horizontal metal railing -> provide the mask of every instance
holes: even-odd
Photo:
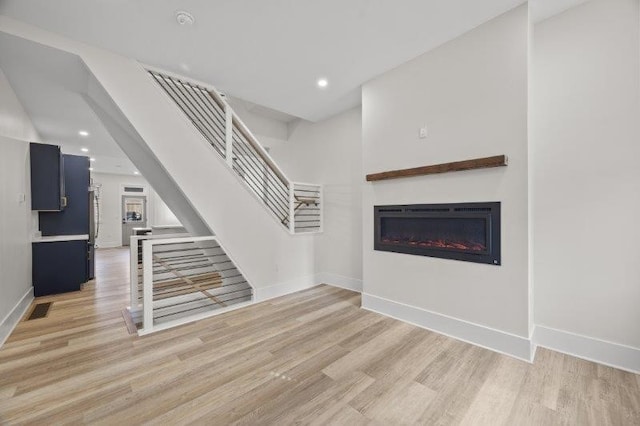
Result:
[[[294,233],[304,233],[321,232],[323,223],[322,218],[322,185],[296,182],[292,183],[293,191],[292,190],[293,198],[292,202],[293,210],[290,215],[293,219],[290,227]]]
[[[253,299],[253,289],[215,237],[189,237],[155,238],[151,236],[132,237],[131,264],[135,266],[136,274],[132,272],[131,299],[130,311],[133,318],[138,320],[138,334],[142,335],[187,323],[249,304]],[[140,265],[137,246],[134,242],[134,237],[142,242],[142,261]]]
[[[288,213],[289,183],[279,174],[269,164],[252,143],[250,143],[251,138],[243,128],[234,123],[232,138],[233,160],[232,166],[237,175],[241,177],[251,190],[277,218]]]
[[[228,167],[242,180],[245,185],[261,202],[280,223],[293,234],[300,233],[320,232],[322,220],[321,186],[312,184],[295,184],[288,179],[246,126],[237,116],[219,93],[213,88],[162,72],[149,70],[150,74],[211,145],[220,156],[224,158]],[[309,190],[315,188],[319,190],[311,194],[317,197],[317,203],[300,205],[298,199],[304,195],[305,188]],[[303,216],[308,218],[316,214],[316,223],[304,222]]]
[[[195,85],[190,84],[181,80],[159,74],[151,71],[150,73],[159,84],[181,109],[191,120],[195,126],[217,151],[220,155],[225,156],[226,146],[226,137],[225,133],[226,123],[226,117],[224,101],[210,94],[205,88]]]
[[[143,276],[142,263],[142,242],[151,239],[164,239],[168,238],[168,235],[156,235],[148,234],[146,235],[134,235],[130,237],[130,305],[129,309],[133,311],[141,309],[142,303],[142,280]],[[177,238],[189,237],[189,234],[174,234],[170,236]]]

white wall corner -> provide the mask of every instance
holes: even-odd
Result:
[[[547,327],[536,325],[533,335],[532,341],[535,345],[553,350],[583,359],[631,372],[636,374],[640,374],[640,348],[637,348],[601,340],[591,337],[575,334],[567,331],[559,330]]]
[[[362,308],[418,326],[456,339],[528,362],[532,362],[532,345],[530,339],[452,317],[447,316],[383,298],[363,293],[362,298]]]
[[[315,276],[311,275],[269,286],[254,288],[254,301],[257,303],[299,291],[305,290],[316,286]]]
[[[344,276],[338,274],[330,273],[322,272],[324,273],[317,273],[315,276],[315,284],[325,284],[357,292],[362,293],[363,287],[363,282],[361,279],[357,279]]]
[[[28,309],[34,299],[33,290],[33,286],[27,291],[14,307],[0,323],[0,348],[1,348]]]

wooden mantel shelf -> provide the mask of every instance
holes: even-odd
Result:
[[[503,155],[461,161],[439,164],[406,169],[388,171],[366,175],[366,181],[370,182],[384,180],[425,175],[467,170],[507,166],[507,157]]]

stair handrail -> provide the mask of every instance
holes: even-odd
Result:
[[[270,213],[273,217],[286,227],[290,234],[322,232],[322,184],[304,184],[290,180],[265,149],[219,91],[213,85],[169,71],[164,70],[148,65],[140,65],[150,74],[185,115],[225,161],[227,166],[235,174]],[[295,218],[301,208],[296,206],[296,185],[306,185],[319,188],[318,194],[319,200],[314,206],[318,207],[320,219],[314,224],[306,223],[304,227],[298,223],[305,220]],[[264,174],[260,172],[262,166]]]
[[[273,159],[244,122],[233,109],[222,94],[212,85],[190,77],[186,77],[182,75],[146,64],[141,64],[145,69],[159,74],[168,76],[175,79],[203,88],[218,102],[225,111],[231,111],[233,117],[232,121],[244,135],[252,146],[280,179],[285,184],[287,188],[291,187],[291,181]]]

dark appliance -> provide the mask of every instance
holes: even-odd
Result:
[[[501,247],[500,222],[501,206],[500,202],[477,203],[429,204],[374,206],[374,250],[385,251],[496,265],[501,265]]]

